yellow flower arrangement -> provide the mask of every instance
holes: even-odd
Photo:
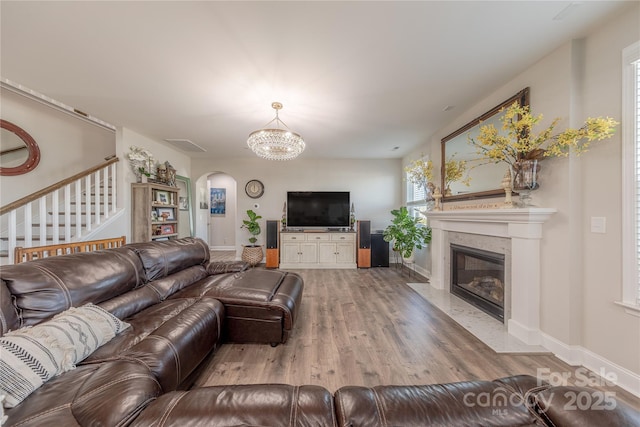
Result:
[[[455,153],[450,159],[445,162],[445,188],[449,188],[452,183],[458,181],[467,186],[470,186],[471,177],[467,175],[466,178],[462,179],[467,171],[467,162],[463,160],[458,161],[454,159]]]
[[[409,166],[405,167],[404,170],[407,174],[407,180],[413,184],[419,185],[424,191],[426,201],[429,202],[433,200],[432,194],[435,190],[435,185],[431,182],[433,178],[433,164],[431,160],[426,161],[419,159],[411,162]]]
[[[426,161],[419,159],[420,160],[415,160],[408,166],[404,168],[404,169],[408,176],[407,178],[410,182],[414,184],[425,185],[433,179],[433,164],[431,160]]]
[[[522,160],[540,160],[546,157],[565,157],[572,151],[578,155],[588,151],[591,142],[607,139],[613,136],[616,127],[619,123],[608,117],[588,118],[582,127],[575,129],[570,128],[556,135],[551,135],[560,118],[554,119],[551,125],[536,135],[532,128],[542,120],[542,114],[535,116],[531,114],[529,106],[522,106],[515,102],[504,111],[504,115],[499,119],[502,123],[502,130],[506,131],[506,135],[501,135],[496,127],[492,124],[481,126],[476,139],[469,137],[468,142],[476,147],[479,154],[491,162],[505,162],[512,166],[516,162]]]

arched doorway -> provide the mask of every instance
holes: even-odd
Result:
[[[222,172],[214,172],[201,176],[196,182],[196,187],[198,214],[196,216],[196,236],[206,241],[212,250],[236,251],[237,213],[237,182],[232,176]]]

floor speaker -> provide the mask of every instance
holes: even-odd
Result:
[[[371,236],[371,267],[389,267],[389,243],[383,240],[383,233],[372,233]]]
[[[367,268],[371,267],[371,237],[370,226],[371,222],[367,220],[363,221],[357,221],[357,266],[360,268]]]
[[[266,220],[266,259],[265,268],[279,268],[279,221],[275,220]]]

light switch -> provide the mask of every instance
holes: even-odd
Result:
[[[606,218],[604,217],[591,217],[591,232],[596,233],[605,233],[606,231]]]

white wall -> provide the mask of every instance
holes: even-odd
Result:
[[[34,138],[41,151],[41,161],[34,170],[26,174],[15,176],[4,176],[0,178],[1,205],[5,205],[66,178],[103,162],[105,157],[115,153],[115,132],[90,123],[10,91],[2,89],[0,94],[2,113],[2,119],[13,123],[22,128]]]
[[[570,363],[584,365],[593,370],[613,371],[625,387],[640,394],[640,318],[630,315],[613,302],[621,300],[622,281],[621,262],[621,138],[619,128],[615,138],[595,144],[589,152],[580,157],[545,159],[541,165],[541,188],[533,193],[535,205],[558,208],[558,213],[544,225],[542,245],[541,327],[547,347]],[[440,139],[525,87],[531,87],[531,111],[544,114],[543,127],[556,117],[563,118],[556,130],[580,126],[587,117],[604,116],[621,117],[621,50],[640,39],[640,3],[634,2],[626,11],[583,39],[566,44],[536,63],[441,128],[428,142],[403,160],[403,165],[416,158],[422,152],[430,154],[439,171]],[[590,217],[606,217],[608,231],[604,234],[590,233]]]
[[[583,324],[582,345],[591,352],[609,359],[640,375],[640,319],[625,312],[621,307],[613,305],[611,301],[621,301],[622,279],[621,261],[622,257],[621,241],[622,237],[621,199],[621,143],[620,128],[614,142],[595,145],[590,153],[582,158],[581,181],[583,185],[583,199],[580,208],[583,213],[582,233],[584,246],[582,272],[584,294],[582,320]],[[583,117],[605,115],[622,118],[621,79],[622,71],[621,50],[640,39],[640,4],[636,3],[636,7],[586,39],[584,47],[585,70],[584,74]],[[605,234],[590,233],[590,217],[606,217],[607,230]]]
[[[264,218],[260,222],[264,229],[264,221],[281,219],[287,191],[305,190],[314,191],[350,191],[357,219],[371,220],[372,230],[385,228],[391,220],[390,211],[401,205],[402,183],[401,162],[397,159],[373,160],[341,159],[306,159],[302,157],[292,161],[284,162],[268,161],[256,157],[247,159],[192,160],[192,172],[200,189],[196,189],[196,193],[207,183],[205,177],[214,172],[224,172],[237,182],[237,215],[235,245],[239,255],[242,244],[246,244],[246,235],[239,229],[247,209],[253,209]],[[264,195],[258,199],[251,199],[244,193],[244,186],[250,179],[257,179],[264,183],[265,189]],[[199,212],[196,227],[198,236],[205,236],[207,218]],[[259,237],[259,243],[263,244],[265,236],[263,232]],[[254,209],[254,203],[258,203],[260,208]]]

